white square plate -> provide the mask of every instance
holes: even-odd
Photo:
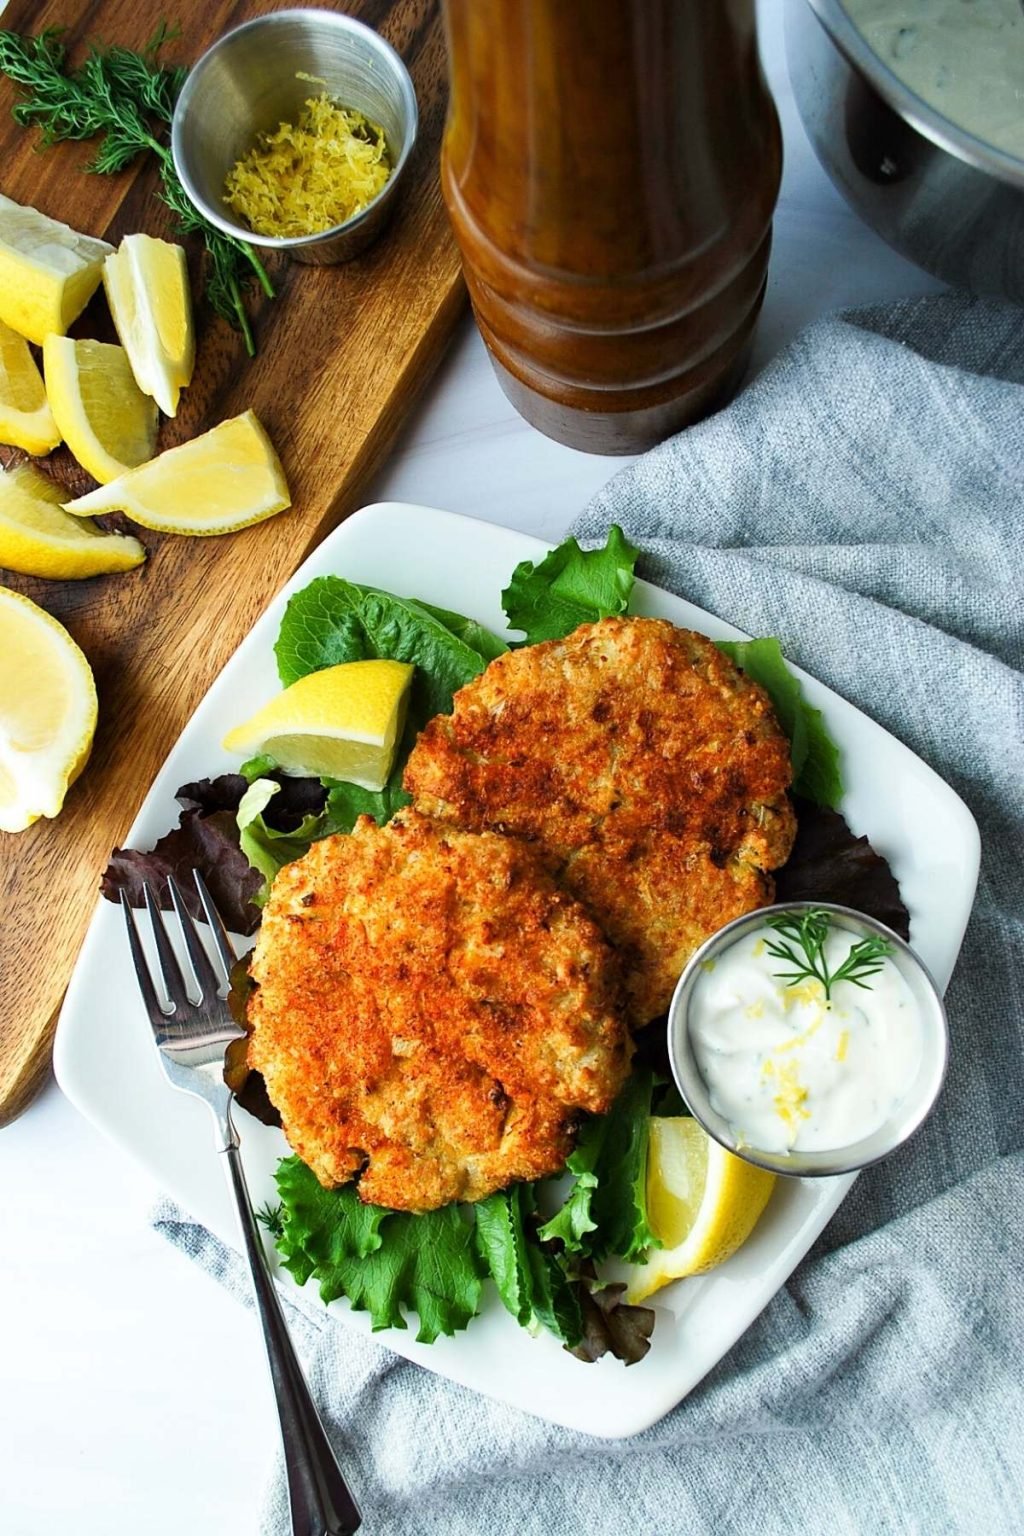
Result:
[[[574,1360],[549,1336],[530,1339],[491,1293],[468,1331],[426,1347],[415,1342],[414,1329],[381,1333],[381,1342],[437,1373],[568,1427],[615,1439],[635,1433],[662,1418],[717,1363],[781,1286],[837,1208],[853,1182],[850,1176],[824,1181],[781,1180],[752,1238],[729,1262],[706,1277],[677,1283],[658,1295],[653,1346],[644,1361],[627,1369],[611,1358],[590,1366]],[[499,597],[518,561],[541,559],[549,547],[526,535],[444,512],[403,504],[380,504],[353,515],[313,553],[255,626],[201,703],[158,775],[126,842],[147,849],[176,822],[175,790],[189,781],[238,768],[219,745],[225,730],[252,713],[279,688],[272,650],[287,598],[315,577],[332,573],[469,614],[501,634],[506,628]],[[166,1191],[227,1243],[237,1245],[233,1209],[212,1144],[206,1106],[170,1088],[159,1067],[137,991],[119,910],[100,900],[69,987],[56,1036],[55,1067],[63,1091],[91,1121],[143,1164]],[[846,820],[889,860],[911,914],[913,946],[944,988],[959,952],[977,884],[980,844],[974,818],[954,792],[906,747],[827,688],[800,673],[809,702],[822,709],[842,753]],[[633,609],[723,639],[741,635],[730,624],[644,582],[637,582]],[[280,1133],[244,1118],[245,1165],[255,1203],[274,1199],[273,1170],[287,1148]],[[330,1307],[344,1325],[369,1331],[369,1318],[340,1301]]]

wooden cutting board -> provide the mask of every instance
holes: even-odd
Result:
[[[254,305],[258,356],[250,361],[237,334],[199,303],[197,371],[177,419],[163,426],[159,446],[170,446],[251,406],[270,433],[288,474],[294,505],[280,517],[234,535],[199,540],[138,532],[150,554],[145,566],[132,573],[78,582],[47,582],[0,571],[0,582],[30,596],[64,623],[88,656],[97,679],[101,715],[92,757],[56,821],[41,821],[19,835],[0,834],[0,1125],[21,1112],[47,1077],[55,1019],[112,847],[121,842],[160,763],[208,686],[267,603],[311,549],[355,506],[442,352],[464,302],[459,265],[440,195],[437,165],[446,99],[444,46],[436,0],[352,0],[340,6],[381,31],[404,57],[414,78],[421,116],[419,141],[396,222],[368,254],[348,266],[312,269],[277,258],[267,262],[279,296]],[[139,164],[114,177],[82,174],[95,146],[64,144],[39,152],[39,131],[21,129],[9,116],[17,92],[0,78],[0,192],[113,243],[137,229],[174,238],[172,220],[155,196],[153,165]],[[225,29],[289,0],[179,0],[169,11],[133,0],[9,0],[0,26],[24,33],[59,25],[77,63],[89,38],[140,48],[166,13],[180,25],[180,36],[165,49],[166,62],[191,63]],[[115,340],[101,294],[74,327],[74,334]],[[91,484],[60,449],[46,462],[51,473],[77,490]],[[194,288],[199,291],[200,247],[188,245]]]

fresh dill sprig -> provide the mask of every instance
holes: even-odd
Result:
[[[280,1203],[273,1207],[268,1201],[254,1213],[256,1219],[268,1232],[276,1240],[283,1236],[283,1216],[282,1207]]]
[[[244,301],[247,286],[256,280],[269,298],[275,295],[269,277],[251,245],[228,236],[204,220],[189,199],[177,175],[170,151],[158,135],[169,123],[188,70],[159,64],[158,53],[173,34],[163,23],[141,53],[119,46],[102,49],[94,45],[82,66],[74,72],[66,68],[66,50],[56,28],[31,37],[0,29],[0,71],[28,94],[12,109],[16,122],[41,128],[44,144],[100,137],[89,171],[107,175],[121,170],[146,151],[158,157],[162,199],[175,215],[182,233],[199,233],[208,253],[206,293],[212,309],[241,331],[250,357],[256,351]]]
[[[830,1001],[833,986],[844,980],[865,989],[870,987],[869,979],[881,970],[885,958],[893,952],[892,942],[880,936],[870,936],[855,943],[844,960],[834,971],[830,971],[825,953],[825,944],[832,925],[829,913],[816,907],[800,914],[779,913],[767,919],[767,925],[783,936],[778,942],[766,941],[766,952],[790,966],[787,972],[774,972],[778,979],[792,987],[812,978],[822,984],[826,1000]]]

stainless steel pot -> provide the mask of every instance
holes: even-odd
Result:
[[[868,45],[837,0],[786,0],[786,49],[795,98],[806,129],[822,165],[851,206],[890,244],[930,273],[971,291],[1024,303],[1024,163],[959,128],[921,100],[893,74]]]

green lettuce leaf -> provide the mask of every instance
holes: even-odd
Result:
[[[328,812],[303,817],[298,826],[287,832],[278,831],[267,824],[263,814],[273,797],[281,792],[282,785],[271,779],[257,777],[243,795],[236,814],[241,850],[251,866],[263,876],[264,885],[253,899],[261,907],[269,896],[270,885],[281,867],[302,856],[313,841],[336,829],[330,825]]]
[[[315,1277],[325,1303],[345,1295],[355,1310],[368,1310],[374,1330],[406,1327],[405,1313],[414,1311],[419,1317],[418,1342],[428,1343],[466,1328],[479,1309],[483,1269],[474,1241],[472,1227],[456,1205],[417,1216],[362,1203],[352,1184],[328,1191],[296,1156],[281,1160],[275,1177],[281,1202],[278,1245],[283,1262],[301,1285]]]
[[[359,815],[369,815],[380,825],[384,825],[401,808],[411,802],[411,797],[402,789],[401,782],[407,750],[402,749],[398,757],[398,763],[384,789],[380,791],[371,791],[353,784],[336,781],[324,781],[328,787],[327,805],[325,814],[330,833],[351,831]]]
[[[790,739],[793,774],[793,792],[820,805],[835,809],[842,799],[844,788],[839,766],[839,751],[828,732],[822,712],[806,703],[800,682],[789,669],[777,639],[766,637],[751,640],[717,642],[718,648],[768,693],[781,726]]]
[[[577,1144],[567,1163],[567,1171],[574,1176],[573,1185],[562,1207],[541,1229],[539,1235],[543,1241],[560,1240],[567,1253],[589,1253],[589,1234],[595,1231],[597,1223],[591,1213],[591,1206],[598,1183],[596,1168],[608,1131],[610,1116],[595,1117],[585,1123],[579,1135]]]
[[[540,1229],[541,1240],[560,1239],[569,1253],[583,1253],[598,1261],[614,1254],[635,1263],[653,1246],[661,1246],[647,1222],[646,1193],[647,1150],[654,1078],[650,1069],[639,1069],[631,1075],[608,1116],[591,1119],[583,1127],[568,1166],[575,1182],[561,1210]]]
[[[285,687],[313,671],[343,662],[381,657],[413,664],[415,668],[408,717],[414,729],[420,729],[433,715],[450,711],[454,693],[483,670],[488,661],[508,648],[473,620],[409,599],[330,576],[317,579],[291,597],[283,617],[275,651],[280,678]]]
[[[625,613],[634,584],[634,566],[640,550],[628,543],[619,525],[612,525],[604,548],[584,552],[574,538],[567,538],[539,563],[526,561],[519,564],[501,598],[511,627],[524,632],[526,644],[563,637],[583,623]]]
[[[526,1226],[537,1210],[535,1186],[520,1183],[485,1198],[473,1206],[476,1245],[487,1271],[494,1280],[502,1302],[522,1327],[533,1330],[541,1325],[570,1347],[579,1343],[583,1329],[579,1299],[555,1253],[542,1249],[532,1238]]]
[[[471,649],[489,661],[508,651],[508,645],[475,620],[417,599],[409,601],[440,622]]]

